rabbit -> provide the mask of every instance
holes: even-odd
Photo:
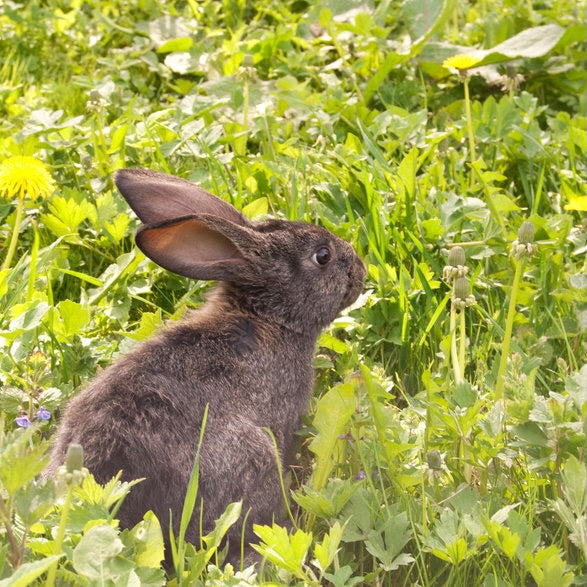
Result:
[[[243,514],[250,509],[244,533],[246,552],[254,554],[248,543],[256,541],[251,526],[279,520],[284,508],[274,444],[264,428],[272,430],[283,466],[291,464],[296,451],[295,433],[308,406],[313,386],[313,355],[319,332],[360,295],[366,268],[350,244],[321,227],[305,223],[273,219],[253,223],[226,202],[187,181],[163,173],[138,169],[122,169],[115,173],[115,184],[142,223],[135,235],[136,244],[151,260],[170,271],[196,280],[218,280],[199,309],[189,311],[181,321],[165,327],[107,368],[68,404],[58,426],[46,475],[53,475],[64,460],[69,443],[79,443],[83,446],[86,466],[98,482],[105,483],[122,470],[122,480],[145,478],[128,495],[117,514],[122,528],[132,528],[151,509],[160,520],[164,535],[168,534],[171,510],[174,532],[178,530],[186,489],[194,462],[205,408],[209,408],[199,463],[198,506],[188,529],[187,539],[198,545],[201,500],[204,535],[230,502],[243,500]],[[241,520],[228,531],[228,560],[240,560]]]

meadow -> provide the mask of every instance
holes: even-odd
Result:
[[[193,0],[161,2],[154,0],[11,0],[0,4],[0,575],[0,586],[51,585],[185,585],[220,586],[271,585],[566,586],[587,584],[587,206],[586,32],[584,0],[510,0],[454,2],[450,0],[283,0]],[[212,533],[193,546],[177,536],[174,570],[162,569],[164,529],[150,512],[133,530],[119,530],[115,514],[133,483],[96,484],[75,451],[56,480],[39,480],[62,407],[99,371],[163,325],[201,303],[210,284],[180,277],[155,266],[133,244],[137,220],[113,186],[112,173],[122,167],[146,167],[184,177],[231,202],[252,220],[271,216],[320,224],[352,243],[369,269],[363,294],[321,335],[315,357],[316,387],[300,436],[299,463],[283,482],[291,521],[256,528],[264,565],[242,569],[223,566],[222,537],[241,509],[231,504]]]

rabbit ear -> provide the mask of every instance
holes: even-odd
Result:
[[[243,225],[247,222],[240,213],[228,203],[185,180],[167,174],[141,169],[121,169],[115,173],[114,180],[120,192],[143,223],[152,224],[200,213],[210,214],[230,220],[238,225]]]
[[[177,274],[196,279],[206,279],[241,282],[246,274],[251,272],[250,266],[243,252],[255,244],[255,238],[250,229],[236,225],[229,220],[205,214],[180,218],[154,225],[143,226],[138,229],[135,239],[138,246],[147,256],[161,266]]]

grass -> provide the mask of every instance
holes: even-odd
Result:
[[[23,154],[43,161],[58,188],[34,201],[4,190],[0,197],[0,258],[6,265],[0,275],[0,578],[4,584],[122,584],[126,583],[228,585],[266,584],[397,585],[568,585],[585,583],[587,314],[586,157],[584,2],[384,2],[228,2],[58,2],[11,3],[0,8],[0,49],[7,58],[0,67],[0,162]],[[219,542],[239,508],[232,506],[200,545],[181,544],[175,562],[179,575],[161,569],[162,528],[151,514],[134,530],[119,531],[114,512],[133,484],[96,485],[91,476],[48,483],[37,480],[59,412],[69,398],[102,367],[201,300],[208,285],[174,276],[148,262],[132,245],[135,219],[113,188],[111,173],[122,166],[158,169],[191,179],[257,218],[268,215],[319,223],[351,242],[369,267],[362,298],[321,336],[316,356],[316,388],[301,434],[303,445],[290,492],[294,531],[276,525],[258,528],[258,551],[268,559],[262,568],[223,570]],[[455,303],[448,255],[458,244],[465,253],[467,303]],[[521,260],[510,253],[525,222],[533,223],[535,252]],[[443,67],[447,57],[474,54],[481,69]],[[14,252],[6,262],[11,235],[18,234]]]

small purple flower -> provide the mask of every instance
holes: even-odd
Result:
[[[15,421],[18,426],[25,428],[31,425],[32,423],[28,416],[27,415],[23,415],[16,418]]]
[[[51,414],[46,408],[42,406],[39,410],[36,415],[37,418],[43,420],[48,420],[51,418]]]
[[[362,480],[366,478],[366,475],[364,471],[362,470],[353,478],[356,480]]]

